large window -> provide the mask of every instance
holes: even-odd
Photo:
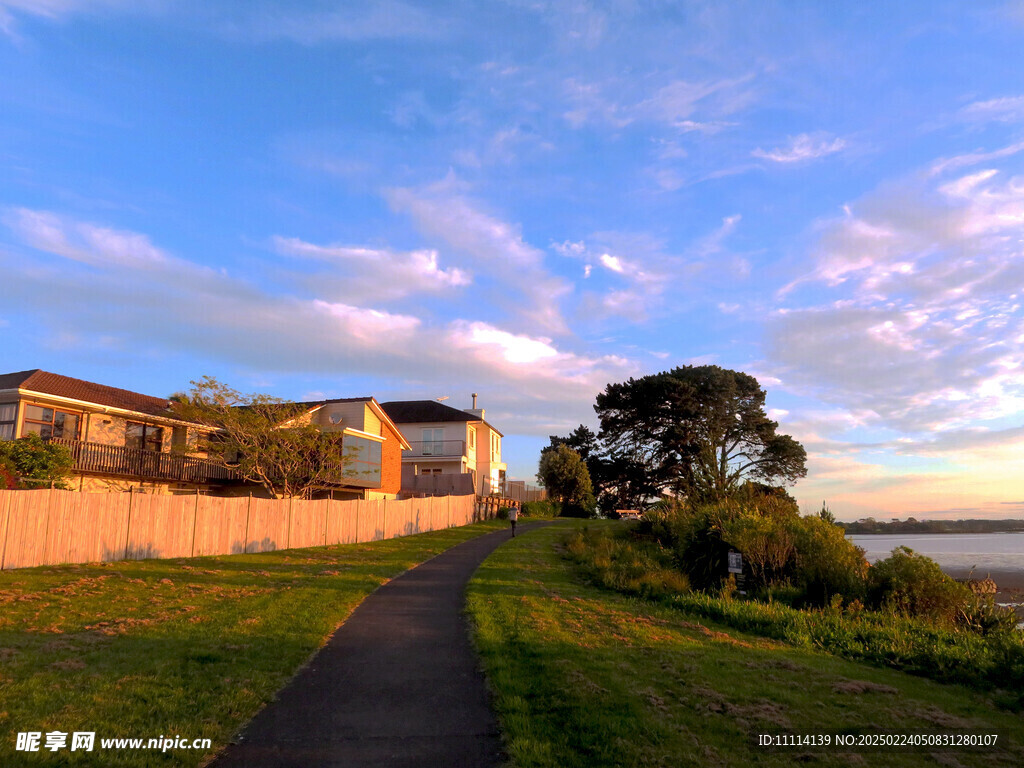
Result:
[[[81,414],[73,413],[35,405],[26,404],[22,432],[22,437],[31,434],[36,434],[45,439],[54,438],[78,439],[81,419]]]
[[[13,439],[17,412],[17,403],[2,403],[0,406],[0,439],[7,440]]]
[[[163,446],[164,428],[137,422],[126,422],[126,428],[125,447],[160,452]]]
[[[427,428],[422,430],[422,455],[427,456],[439,456],[444,454],[444,428]]]
[[[351,484],[363,487],[380,487],[381,479],[382,443],[376,441],[351,435],[345,435],[343,444],[345,457],[345,476]]]

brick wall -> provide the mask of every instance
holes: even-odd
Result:
[[[386,424],[381,423],[381,433],[386,439],[382,446],[382,480],[380,492],[390,494],[398,494],[401,488],[402,449],[399,435]]]

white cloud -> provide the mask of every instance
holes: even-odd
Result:
[[[966,106],[959,111],[959,115],[962,119],[972,122],[1024,122],[1024,96],[1013,96],[974,102]]]
[[[339,245],[322,246],[298,239],[275,236],[271,242],[279,253],[318,261],[334,268],[325,273],[317,273],[311,278],[312,284],[339,296],[348,296],[364,301],[381,299],[392,300],[420,293],[443,292],[469,285],[472,281],[468,273],[458,268],[441,268],[437,250],[425,249],[403,252],[387,249]]]
[[[625,272],[625,268],[621,259],[620,258],[607,253],[600,254],[600,261],[603,266],[612,271],[621,274]]]
[[[5,311],[33,318],[41,343],[70,340],[76,349],[103,349],[105,353],[188,354],[191,358],[271,373],[331,375],[341,390],[332,396],[364,394],[367,380],[378,381],[381,389],[368,394],[421,398],[424,390],[444,392],[455,381],[486,394],[489,413],[508,416],[502,428],[547,431],[536,425],[590,420],[594,396],[607,382],[638,374],[633,362],[617,356],[589,357],[561,349],[551,338],[468,318],[438,323],[403,311],[389,311],[353,301],[335,301],[316,295],[307,299],[280,292],[280,281],[265,281],[279,292],[269,291],[243,277],[211,269],[165,252],[143,234],[94,224],[43,211],[11,209],[4,218],[19,245],[0,244],[0,269],[4,276]],[[372,255],[374,249],[350,249],[343,254],[299,242],[290,245],[326,260],[359,261]],[[85,296],[88,300],[54,301],[54,296]],[[359,381],[359,392],[344,391],[350,380]],[[201,375],[203,371],[183,372],[183,380]],[[401,261],[410,255],[385,253]]]
[[[217,26],[226,35],[256,42],[287,40],[306,45],[312,45],[333,41],[347,42],[386,39],[442,39],[452,34],[457,24],[450,18],[398,0],[373,0],[372,2],[353,4],[339,4],[332,8],[307,11],[285,6],[279,8],[243,6],[240,16],[232,18],[223,12]]]
[[[440,183],[419,189],[402,188],[389,190],[387,196],[394,208],[410,214],[419,228],[430,237],[442,240],[454,250],[472,259],[479,277],[490,277],[498,289],[495,302],[507,301],[510,288],[514,291],[512,307],[540,330],[555,333],[564,333],[568,330],[559,306],[561,300],[571,289],[571,285],[547,271],[544,252],[525,241],[519,229],[482,210],[480,205],[463,194],[451,178]]]
[[[769,150],[758,148],[751,152],[752,156],[783,164],[797,163],[820,158],[840,151],[846,147],[846,142],[840,138],[830,139],[827,135],[805,133],[794,137],[790,137],[788,145]]]
[[[1024,384],[1016,368],[1024,361],[1024,316],[1021,298],[1024,285],[1024,180],[991,168],[952,178],[939,177],[933,172],[881,189],[846,209],[844,216],[822,225],[812,269],[780,291],[780,298],[788,297],[800,286],[825,286],[834,296],[827,304],[784,308],[773,315],[768,328],[770,354],[787,386],[801,387],[827,401],[875,414],[874,423],[909,434],[945,432],[1024,413]]]

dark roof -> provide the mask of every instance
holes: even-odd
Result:
[[[34,369],[15,373],[0,374],[0,390],[19,389],[62,397],[100,405],[154,415],[168,415],[168,398],[160,398]]]
[[[480,421],[481,419],[477,416],[433,400],[419,400],[417,401],[394,401],[382,403],[381,406],[395,424],[425,422],[435,422]]]

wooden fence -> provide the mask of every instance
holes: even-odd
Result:
[[[280,549],[375,541],[468,524],[494,515],[487,509],[477,509],[475,496],[431,497],[405,500],[357,501],[239,498],[224,498],[201,495],[179,496],[130,493],[83,493],[59,490],[0,490],[0,570],[54,564],[262,552]]]

